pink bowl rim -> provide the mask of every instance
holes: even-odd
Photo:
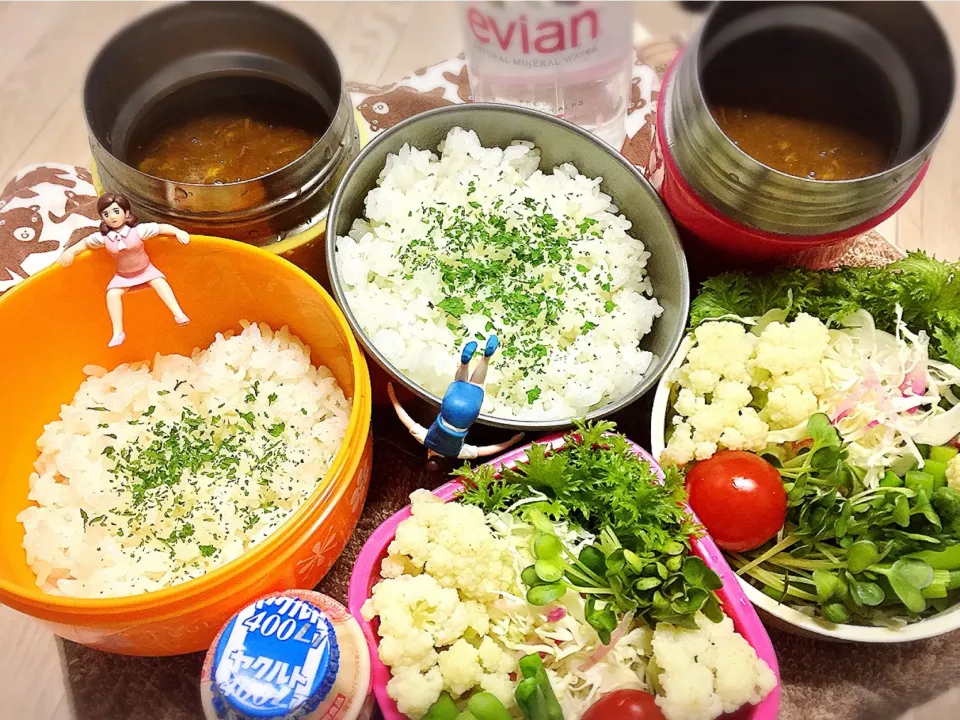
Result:
[[[748,706],[737,711],[736,717],[745,720],[776,720],[780,704],[781,680],[776,654],[768,634],[753,606],[746,597],[730,567],[709,535],[704,534],[701,538],[692,538],[692,551],[720,576],[724,586],[717,592],[725,613],[733,620],[735,628],[767,663],[776,676],[777,684],[764,700],[754,706]],[[371,655],[371,685],[385,720],[407,720],[387,693],[386,686],[391,676],[389,670],[379,658],[377,636],[371,624],[362,617],[361,608],[369,597],[371,588],[379,578],[379,568],[388,546],[395,536],[398,524],[412,515],[409,504],[383,522],[369,537],[359,553],[352,572],[348,592],[348,609],[361,627]],[[487,462],[498,470],[504,467],[512,467],[525,458],[532,442]],[[433,494],[448,503],[463,485],[457,479],[432,490]],[[555,450],[564,447],[564,433],[560,432],[534,442],[540,445],[548,445]],[[638,445],[628,440],[634,452],[646,460],[663,478],[661,467],[648,452]]]

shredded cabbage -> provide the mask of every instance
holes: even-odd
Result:
[[[943,361],[931,360],[929,353],[929,336],[923,331],[914,334],[902,321],[902,310],[898,304],[896,332],[892,334],[876,328],[873,317],[865,309],[854,312],[841,323],[842,327],[831,331],[831,341],[823,362],[828,387],[820,398],[820,409],[828,414],[847,443],[850,460],[867,471],[863,482],[869,487],[876,486],[886,469],[899,466],[914,458],[921,468],[924,462],[917,444],[943,445],[960,434],[960,406],[954,388],[960,385],[960,369]],[[780,442],[796,437],[770,439]]]
[[[597,663],[585,670],[581,668],[603,647],[596,630],[585,620],[585,601],[581,595],[569,589],[560,600],[543,607],[532,606],[525,601],[526,590],[520,579],[521,571],[535,561],[530,546],[536,529],[505,511],[491,519],[492,528],[507,540],[514,561],[516,586],[503,593],[490,609],[490,632],[503,646],[522,654],[540,652],[552,685],[566,717],[580,717],[600,696],[618,689],[639,689],[653,692],[645,674],[652,649],[652,631],[644,625],[631,627]],[[562,543],[576,553],[595,539],[589,532],[558,522],[554,530]]]

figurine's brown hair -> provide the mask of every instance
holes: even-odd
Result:
[[[130,201],[122,195],[115,193],[106,193],[98,197],[96,207],[98,216],[111,205],[115,203],[128,215],[125,224],[130,227],[136,226],[139,221],[131,209]],[[102,221],[99,227],[100,234],[107,234],[111,229]]]

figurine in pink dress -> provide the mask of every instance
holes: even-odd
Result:
[[[189,324],[189,319],[178,303],[171,287],[163,273],[152,264],[146,252],[144,241],[156,235],[173,235],[182,244],[189,244],[189,234],[169,224],[140,223],[132,212],[129,201],[123,196],[115,193],[107,193],[100,196],[97,203],[97,210],[102,220],[99,231],[64,251],[58,260],[64,267],[69,266],[77,255],[85,250],[103,248],[113,257],[116,264],[116,274],[107,286],[106,298],[113,334],[108,346],[114,348],[124,342],[122,297],[128,290],[146,286],[151,286],[172,313],[175,321],[180,325]]]

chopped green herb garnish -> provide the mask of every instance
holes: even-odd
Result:
[[[465,311],[465,303],[463,299],[458,297],[447,297],[437,305],[438,308],[446,312],[456,318],[459,318]]]
[[[419,212],[424,228],[403,247],[398,256],[404,278],[422,271],[439,277],[440,296],[434,306],[448,314],[445,323],[457,344],[477,337],[476,325],[464,323],[468,315],[484,317],[484,331],[500,334],[503,349],[498,359],[504,372],[519,371],[523,376],[540,371],[540,356],[533,351],[547,329],[553,327],[564,313],[575,312],[589,318],[585,303],[571,301],[571,297],[599,295],[593,271],[603,272],[602,263],[591,267],[575,252],[578,242],[595,237],[597,221],[590,218],[577,222],[552,215],[545,203],[529,197],[522,200],[522,205],[505,206],[501,198],[488,210],[472,199],[461,205],[442,207],[423,205]],[[596,297],[601,305],[607,298]]]
[[[539,398],[541,394],[541,390],[539,387],[535,387],[527,391],[527,396],[528,404],[531,404]]]

